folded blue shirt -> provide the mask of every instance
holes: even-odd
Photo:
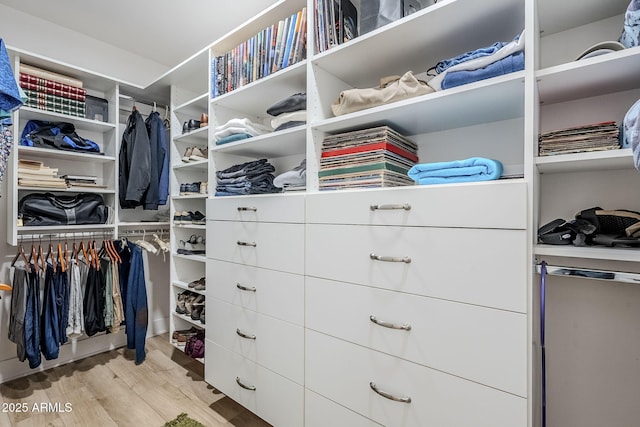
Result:
[[[442,89],[446,89],[498,76],[522,70],[524,69],[524,52],[520,51],[490,64],[483,68],[472,70],[464,70],[448,72],[441,84]]]
[[[500,178],[503,170],[502,163],[496,160],[478,157],[468,158],[468,159],[445,162],[440,162],[417,164],[410,169],[407,174],[411,178],[418,184],[423,185],[445,183],[468,182],[494,180]]]
[[[435,69],[436,73],[440,74],[447,69],[460,63],[464,62],[481,57],[486,56],[492,55],[502,48],[506,43],[504,42],[497,42],[493,44],[493,45],[481,48],[459,55],[455,57],[444,60],[442,60],[436,64]]]

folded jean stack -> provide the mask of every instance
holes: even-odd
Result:
[[[364,187],[387,187],[413,185],[414,183],[407,175],[408,170],[418,161],[416,144],[388,126],[382,126],[368,129],[348,132],[329,136],[323,140],[319,174],[319,189],[324,190],[333,190],[345,188]]]
[[[441,61],[429,71],[434,70],[438,74],[427,83],[436,91],[450,88],[522,70],[524,69],[524,31],[510,42],[497,42],[492,45],[462,54],[452,58]]]
[[[24,91],[28,97],[25,105],[30,107],[78,117],[85,117],[86,109],[86,89],[83,88],[83,82],[77,79],[24,64],[20,64],[20,86]]]
[[[296,93],[276,103],[267,109],[267,113],[274,117],[271,121],[271,126],[277,131],[286,129],[306,124],[307,119],[306,102],[306,93]]]
[[[217,145],[221,145],[261,135],[272,132],[270,127],[253,122],[246,118],[234,118],[222,125],[216,127],[214,131],[215,143]]]
[[[222,196],[255,194],[276,193],[281,192],[281,188],[275,187],[273,173],[275,169],[273,165],[269,163],[267,159],[261,159],[236,165],[221,171],[216,172],[217,185],[215,196]]]
[[[283,191],[302,191],[306,189],[306,159],[304,159],[298,166],[275,177],[274,181],[274,185],[283,189]]]

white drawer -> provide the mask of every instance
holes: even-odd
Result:
[[[391,356],[312,331],[306,331],[306,359],[305,382],[306,388],[337,402],[385,426],[402,427],[446,426],[501,427],[523,427],[527,425],[527,400],[511,394]],[[371,388],[371,382],[380,390],[399,398],[410,397],[411,402],[407,403],[391,400],[380,395]]]
[[[303,385],[304,373],[304,330],[302,326],[298,326],[213,298],[209,298],[207,302],[207,338],[228,350],[241,355],[254,362],[286,377],[298,383]]]
[[[306,275],[366,285],[526,313],[527,240],[525,231],[509,230],[380,226],[356,226],[312,224],[306,226]],[[410,257],[410,262],[389,262],[371,259],[371,253],[379,256]]]
[[[327,399],[311,391],[305,390],[305,427],[380,427],[381,425]]]
[[[449,373],[521,396],[527,396],[527,318],[523,314],[396,292],[316,278],[306,278],[306,327],[312,329]],[[386,328],[380,324],[394,324],[405,329]],[[371,316],[379,323],[373,323]]]
[[[244,222],[216,221],[208,221],[207,228],[207,258],[215,259],[294,273],[302,274],[304,266],[304,224],[298,224]]]
[[[314,223],[398,225],[454,227],[526,229],[527,212],[526,185],[523,181],[477,182],[476,183],[384,189],[364,191],[344,191],[307,195],[307,222]],[[405,205],[409,210],[403,209]]]
[[[304,319],[304,276],[228,262],[208,259],[207,264],[207,281],[212,284],[207,291],[207,295],[270,316],[299,325],[303,325]]]
[[[303,425],[304,417],[303,413],[304,397],[304,392],[301,386],[232,352],[226,350],[211,341],[206,340],[205,361],[205,381],[222,392],[272,425],[280,427],[299,427]],[[255,388],[251,390],[242,387],[238,381],[246,387]]]
[[[207,219],[212,220],[223,220],[259,222],[285,222],[300,223],[304,222],[305,210],[305,202],[303,194],[281,194],[279,195],[260,195],[225,197],[217,197],[207,200]]]

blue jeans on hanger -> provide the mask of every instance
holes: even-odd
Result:
[[[58,310],[56,302],[56,288],[54,282],[55,274],[51,265],[47,264],[45,275],[44,291],[42,305],[41,328],[41,350],[46,360],[57,359],[59,352],[59,343],[60,343]]]
[[[146,282],[144,274],[144,267],[142,249],[133,243],[127,243],[131,250],[131,262],[127,285],[127,293],[125,311],[125,324],[127,339],[127,348],[131,349],[135,349],[135,363],[139,364],[143,362],[146,356],[145,348],[145,344],[148,322],[148,312],[146,286]]]
[[[34,369],[41,364],[40,345],[40,278],[38,273],[28,273],[28,278],[27,299],[25,311],[24,330],[24,340],[26,357],[29,363],[30,368]],[[31,264],[31,272],[35,267]]]

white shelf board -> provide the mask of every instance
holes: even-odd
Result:
[[[398,75],[410,70],[417,74],[423,73],[443,59],[474,50],[479,47],[492,45],[497,41],[509,41],[524,30],[524,0],[490,0],[486,1],[466,0],[444,0],[410,15],[312,57],[313,65],[323,69],[353,87],[376,86],[382,76]]]
[[[579,247],[567,245],[535,245],[534,252],[535,255],[548,256],[589,259],[613,261],[621,261],[640,262],[640,248],[613,248],[601,246],[585,247]]]
[[[634,168],[632,149],[620,149],[618,150],[612,150],[596,152],[581,153],[536,157],[536,164],[539,172],[544,174],[572,172],[595,170],[609,170],[630,169]]]
[[[202,169],[206,170],[207,169],[209,164],[208,160],[197,160],[199,161],[185,162],[174,165],[173,168],[174,170],[197,169]]]
[[[188,283],[180,281],[174,281],[173,280],[172,285],[178,288],[185,290],[202,295],[206,296],[206,290],[196,290],[188,286]]]
[[[550,104],[580,99],[638,88],[640,84],[640,75],[637,71],[640,67],[640,46],[582,60],[558,65],[540,70],[536,74],[539,97],[541,103]]]
[[[189,317],[190,316],[180,314],[174,311],[171,313],[176,317],[196,326],[203,329],[206,329],[206,325],[201,323],[199,320],[194,320]]]
[[[207,108],[208,95],[206,92],[197,96],[179,105],[174,107],[174,112],[179,112],[184,109],[191,109],[195,108],[206,112]]]
[[[17,149],[20,157],[26,157],[38,159],[52,159],[77,161],[96,162],[104,163],[115,162],[115,157],[111,156],[79,152],[53,149],[23,146],[18,146]]]
[[[189,229],[206,230],[206,225],[202,224],[173,224],[173,227],[176,228]]]
[[[267,116],[266,110],[272,105],[294,93],[306,92],[306,61],[302,61],[291,66],[232,91],[212,99],[211,104],[213,108],[222,107],[238,111],[253,117],[263,117]]]
[[[206,257],[203,255],[186,255],[175,253],[171,255],[176,258],[184,259],[199,262],[206,262]]]
[[[20,120],[37,120],[60,121],[64,121],[73,123],[76,129],[81,131],[82,130],[104,132],[115,129],[115,124],[111,123],[78,117],[29,107],[23,107],[19,109],[19,114]]]
[[[141,221],[137,222],[119,222],[118,225],[119,228],[159,228],[168,229],[170,224],[165,221],[154,221],[152,222]]]
[[[198,199],[205,199],[209,196],[206,194],[195,194],[191,195],[179,195],[171,196],[171,199],[175,200],[179,200]]]
[[[174,142],[180,142],[184,140],[186,141],[190,140],[195,139],[201,140],[206,142],[208,139],[208,126],[205,126],[190,132],[189,132],[173,137]]]
[[[449,89],[383,105],[312,123],[312,128],[325,132],[347,131],[380,125],[388,125],[404,135],[421,134],[522,117],[524,113],[524,72],[521,71]]]
[[[621,14],[625,11],[629,3],[629,0],[609,0],[605,1],[599,0],[562,1],[552,0],[539,0],[536,2],[538,19],[540,30],[543,36],[545,36],[562,31]]]
[[[250,138],[221,145],[215,145],[213,149],[214,153],[223,153],[232,154],[250,157],[265,158],[279,157],[297,154],[304,154],[306,151],[306,126],[302,125],[300,126]]]
[[[85,187],[79,188],[78,187],[72,188],[65,188],[38,187],[22,186],[18,186],[18,191],[36,191],[40,192],[61,193],[84,193],[107,194],[115,194],[115,190],[111,189],[95,188],[89,188]]]

